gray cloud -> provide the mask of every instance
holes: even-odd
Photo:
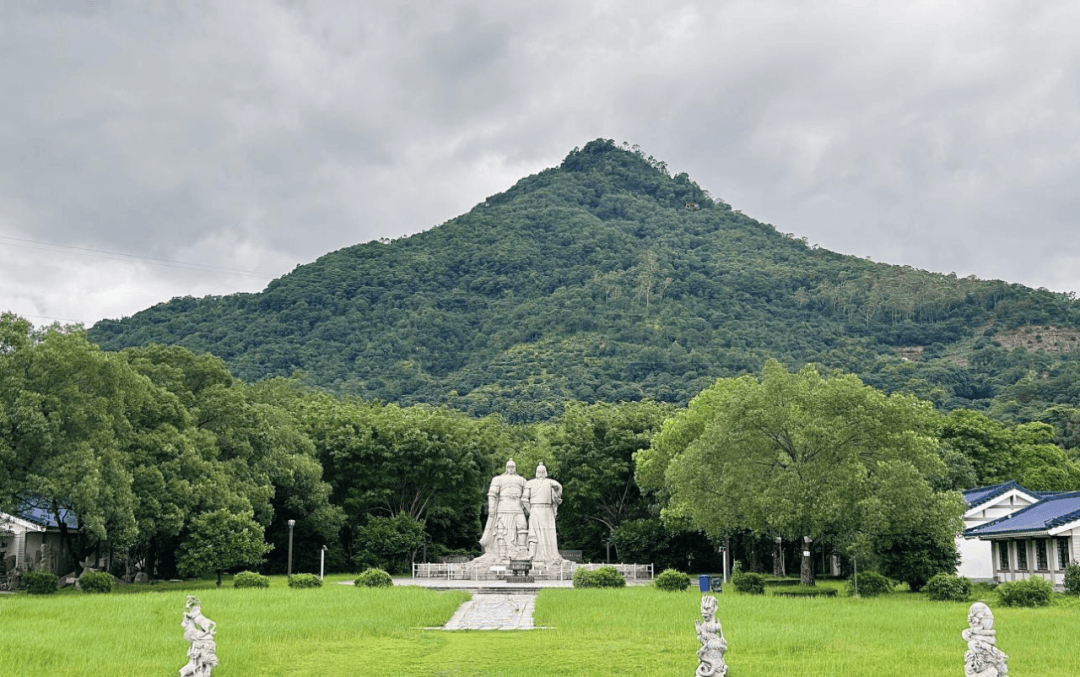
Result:
[[[1080,239],[1074,226],[1080,165],[1080,49],[1071,35],[1080,7],[1071,2],[922,2],[856,6],[842,2],[562,2],[366,3],[239,0],[227,3],[7,3],[0,11],[0,86],[7,96],[0,114],[0,235],[278,274],[331,250],[376,238],[411,234],[443,222],[597,136],[630,141],[747,213],[834,250],[894,263],[1067,290],[1080,290]],[[30,249],[0,238],[0,306],[31,316],[86,320],[125,315],[172,296],[258,290],[265,280]]]

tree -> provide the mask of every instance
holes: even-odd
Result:
[[[1080,464],[1054,443],[1056,431],[1051,423],[1037,422],[1024,423],[1011,426],[992,419],[977,411],[957,410],[944,417],[939,433],[942,441],[949,448],[964,454],[974,469],[978,485],[990,485],[1014,479],[1029,489],[1044,491],[1070,491],[1080,488]]]
[[[357,529],[357,539],[358,551],[353,561],[358,570],[373,568],[382,569],[391,573],[406,573],[418,550],[422,547],[424,540],[423,524],[403,512],[393,517],[371,517],[365,525]]]
[[[564,500],[558,518],[560,542],[598,555],[605,551],[600,546],[624,520],[648,517],[648,506],[634,479],[633,455],[646,448],[672,408],[654,401],[616,404],[593,404],[573,403],[566,405],[563,416],[553,430],[549,445],[555,468],[548,470],[564,486]],[[530,477],[532,468],[523,468],[525,475]]]
[[[650,449],[637,454],[639,480],[647,487],[660,487],[671,495],[663,514],[667,521],[686,520],[716,538],[745,528],[758,535],[828,542],[842,550],[864,550],[876,535],[915,529],[932,513],[934,526],[951,535],[958,530],[964,503],[956,492],[935,492],[931,483],[947,471],[937,453],[932,406],[909,395],[887,396],[850,375],[821,376],[812,365],[790,374],[779,362],[769,360],[758,377],[722,379],[692,402],[686,412],[668,421]],[[801,578],[804,584],[813,584],[813,570],[804,554]]]
[[[225,570],[241,566],[253,566],[260,563],[264,555],[274,547],[263,541],[263,528],[255,522],[253,512],[234,514],[225,509],[195,516],[189,525],[187,537],[181,545],[178,560],[178,570],[182,576],[198,576],[215,571],[217,575],[217,586],[221,587],[222,575]]]
[[[133,541],[136,535],[132,479],[121,449],[133,433],[129,413],[142,407],[152,395],[150,383],[136,374],[118,355],[103,352],[87,341],[81,328],[54,326],[38,332],[27,322],[7,313],[0,316],[0,504],[10,509],[32,504],[49,512],[58,523],[62,538],[61,565],[83,555],[83,548],[107,541],[122,547]],[[73,515],[77,521],[77,530],[70,530],[64,515]]]
[[[935,575],[939,573],[954,574],[960,562],[960,556],[957,550],[955,539],[948,534],[938,533],[928,530],[916,530],[885,538],[882,546],[878,550],[878,562],[881,573],[891,578],[907,583],[911,592],[918,592]]]

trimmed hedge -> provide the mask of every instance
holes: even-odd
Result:
[[[773,587],[788,587],[801,585],[801,579],[775,578],[765,578],[763,583],[766,588]]]
[[[580,567],[576,569],[573,578],[573,587],[578,588],[614,588],[625,587],[626,581],[618,572],[614,567],[605,566],[593,571],[591,571]]]
[[[1001,583],[996,590],[1001,605],[1006,606],[1033,607],[1046,606],[1050,604],[1053,588],[1052,584],[1039,577],[1032,577],[1023,580]]]
[[[678,571],[674,569],[667,569],[656,577],[654,584],[658,589],[671,592],[684,591],[690,586],[691,580],[689,575]]]
[[[928,599],[936,601],[966,601],[971,595],[971,584],[968,578],[946,573],[939,573],[930,579],[925,588]]]
[[[358,575],[353,584],[358,587],[393,587],[393,580],[390,574],[383,570],[378,568],[370,568]]]
[[[1080,564],[1074,561],[1069,563],[1064,578],[1064,588],[1066,593],[1072,595],[1080,595]]]
[[[322,579],[313,574],[296,574],[288,577],[288,586],[292,588],[317,588],[322,586]]]
[[[785,586],[784,588],[773,591],[771,596],[786,597],[837,597],[838,591],[834,588],[825,588],[813,586]]]
[[[110,593],[113,588],[113,578],[109,573],[102,571],[98,572],[87,572],[78,578],[79,587],[83,592],[90,593]]]
[[[886,577],[876,572],[870,571],[864,571],[857,574],[858,590],[859,597],[874,597],[891,593],[894,588],[894,584]],[[856,577],[853,576],[845,582],[845,588],[849,596],[854,596],[855,592],[855,585]]]
[[[234,577],[233,582],[233,588],[261,588],[265,589],[270,587],[270,581],[269,577],[261,575],[255,572],[247,571],[238,572]]]
[[[22,574],[20,578],[20,584],[29,594],[36,595],[51,594],[56,592],[58,588],[58,577],[54,574],[46,572],[36,571],[30,571]]]

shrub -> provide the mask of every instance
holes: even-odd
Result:
[[[684,591],[690,586],[691,580],[689,575],[678,571],[674,569],[667,569],[656,577],[654,584],[658,589],[671,592],[680,591]]]
[[[1080,595],[1080,563],[1073,561],[1068,566],[1064,578],[1064,586],[1066,593],[1073,595]]]
[[[733,573],[731,579],[731,583],[737,591],[750,594],[764,594],[764,585],[765,577],[761,574],[743,572],[740,568]]]
[[[375,568],[370,568],[363,572],[355,579],[354,584],[358,587],[393,587],[393,580],[389,573],[381,569]]]
[[[1034,577],[1023,580],[1003,583],[996,588],[1000,604],[1007,606],[1036,607],[1049,605],[1053,589],[1049,582],[1039,577]]]
[[[255,572],[248,571],[244,571],[234,575],[233,588],[269,588],[270,584],[269,577],[261,575]]]
[[[876,572],[870,571],[864,571],[857,574],[858,592],[859,596],[866,597],[874,597],[891,593],[895,585],[886,577]],[[856,589],[855,583],[856,577],[853,576],[847,580],[845,587],[848,595],[854,596]]]
[[[20,584],[26,589],[28,593],[34,595],[51,594],[56,592],[58,588],[58,577],[54,574],[46,572],[30,571],[22,574],[20,578]]]
[[[573,578],[573,586],[576,588],[606,588],[625,587],[626,581],[618,572],[614,567],[605,566],[593,571],[582,568],[576,569]]]
[[[940,573],[930,579],[926,585],[927,599],[938,601],[965,601],[969,598],[971,591],[970,581],[966,578],[952,574]]]
[[[288,577],[288,586],[294,588],[316,588],[322,586],[322,579],[313,574],[296,574]]]
[[[86,593],[110,593],[113,588],[113,578],[109,573],[102,571],[100,572],[88,572],[79,577],[79,588]]]

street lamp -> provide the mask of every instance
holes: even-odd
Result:
[[[721,554],[723,563],[723,582],[727,584],[728,576],[727,551],[727,546],[722,544],[717,546],[718,553]]]
[[[287,569],[287,575],[291,577],[293,540],[293,531],[296,521],[293,519],[288,520],[289,532],[288,552]]]

